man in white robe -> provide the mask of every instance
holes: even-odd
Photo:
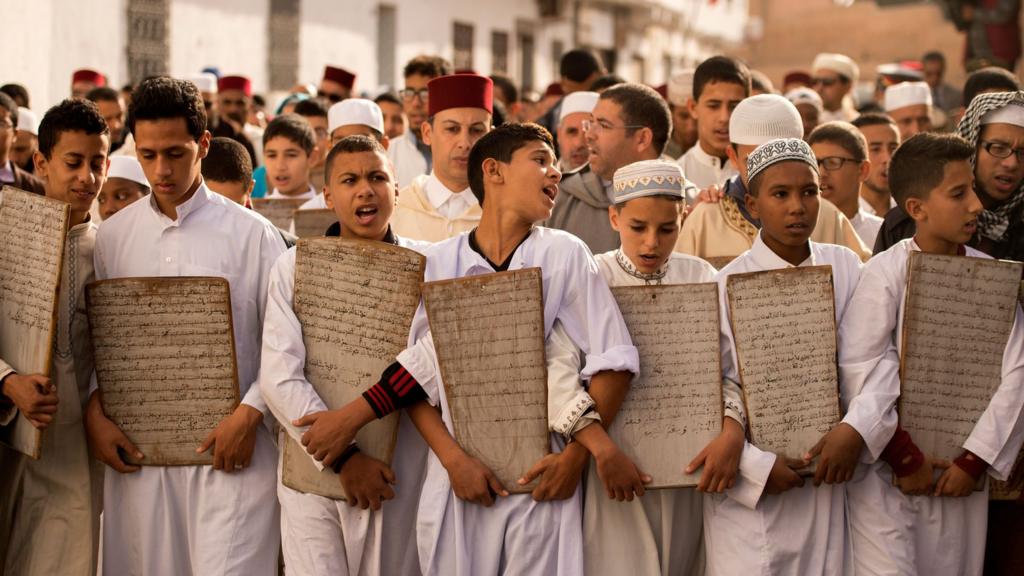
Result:
[[[94,280],[93,251],[98,226],[90,217],[90,209],[105,181],[110,143],[107,126],[95,105],[83,100],[66,100],[49,111],[40,124],[42,148],[34,153],[36,172],[44,182],[46,197],[70,203],[68,230],[65,240],[57,304],[57,320],[48,378],[40,374],[20,374],[0,358],[0,427],[15,426],[21,414],[42,433],[40,459],[35,459],[0,445],[0,574],[89,576],[96,573],[103,468],[89,456],[82,420],[93,364],[93,352],[85,310],[85,286]],[[77,157],[77,164],[65,161]]]
[[[197,449],[213,452],[215,466],[130,466],[119,457],[118,448],[144,461],[144,456],[103,413],[100,388],[94,386],[87,409],[86,426],[93,454],[113,469],[106,472],[103,538],[103,573],[108,574],[187,575],[191,574],[276,575],[279,542],[278,509],[275,497],[277,454],[269,428],[268,409],[254,383],[257,377],[266,289],[273,263],[284,251],[284,244],[272,223],[255,213],[208,189],[201,178],[200,163],[209,146],[201,97],[193,84],[168,78],[155,78],[142,83],[133,97],[129,126],[136,139],[139,160],[154,188],[151,196],[128,207],[99,230],[94,257],[97,279],[140,277],[215,276],[229,280],[241,405],[224,419]]]

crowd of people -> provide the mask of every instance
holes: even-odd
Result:
[[[18,83],[0,86],[0,183],[70,204],[50,374],[22,373],[0,359],[0,427],[25,420],[44,433],[40,459],[0,446],[0,575],[293,574],[410,575],[950,574],[1012,574],[1024,569],[1024,514],[1016,502],[989,502],[989,478],[1020,489],[1024,432],[1024,315],[1019,306],[1002,361],[1002,381],[954,461],[934,460],[899,422],[900,360],[908,259],[917,252],[1024,261],[1024,93],[1015,74],[997,67],[975,70],[960,91],[944,82],[945,61],[939,53],[878,68],[874,101],[855,102],[859,65],[845,54],[823,53],[783,78],[781,89],[737,58],[716,55],[652,88],[611,75],[594,52],[576,48],[561,56],[560,79],[542,94],[524,95],[508,77],[456,70],[441,56],[421,55],[406,63],[400,90],[360,94],[354,73],[328,65],[318,86],[298,85],[271,111],[246,77],[203,73],[182,78],[157,76],[116,91],[95,69],[74,72],[69,97],[43,113]],[[303,326],[295,307],[296,236],[253,210],[256,198],[301,200],[300,210],[332,210],[337,221],[323,235],[393,244],[426,256],[425,282],[537,267],[541,268],[551,453],[521,474],[531,493],[515,493],[456,441],[427,314],[421,304],[409,330],[408,346],[355,402],[330,408],[307,379]],[[212,455],[213,465],[147,466],[144,454],[104,411],[86,315],[85,286],[98,279],[218,275],[229,280],[240,403],[195,449]],[[607,432],[643,365],[609,287],[713,282],[718,284],[721,316],[722,416],[720,432],[685,469],[700,476],[698,486],[647,490],[652,480]],[[730,275],[812,265],[832,266],[842,420],[803,454],[777,455],[752,444],[725,289]],[[336,472],[344,501],[299,491],[283,484],[279,451],[291,439],[304,446],[316,468]],[[355,434],[369,423],[401,412],[393,460],[385,463],[360,451]]]

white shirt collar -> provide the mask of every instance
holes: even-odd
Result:
[[[766,245],[762,239],[761,232],[759,232],[750,250],[750,256],[760,269],[767,270],[790,268],[794,266],[779,256]],[[806,266],[813,266],[815,262],[813,243],[810,246],[810,256],[798,265],[801,267]]]
[[[703,148],[699,142],[692,147],[692,148],[695,159],[699,161],[700,163],[705,164],[717,170],[723,170],[728,164],[728,158],[720,158],[707,153]]]
[[[269,199],[289,198],[300,199],[310,199],[316,197],[317,193],[316,188],[311,184],[309,184],[307,191],[301,194],[287,196],[279,192],[276,188],[272,189],[271,193],[266,196]]]
[[[469,187],[459,192],[454,192],[449,189],[437,178],[432,170],[423,186],[426,193],[428,200],[435,210],[441,211],[444,205],[453,199],[464,206],[462,210],[450,217],[458,216],[476,202]]]
[[[863,211],[871,215],[878,216],[877,212],[874,209],[867,201],[862,195],[858,199],[860,207]],[[891,209],[897,206],[896,202],[893,197],[890,196],[889,203],[889,208]]]
[[[156,201],[155,194],[149,194],[149,206],[165,228],[169,226],[178,226],[191,214],[197,211],[210,201],[210,197],[213,193],[209,191],[204,180],[200,180],[199,186],[191,198],[176,207],[177,220],[172,220],[165,215],[160,209]]]

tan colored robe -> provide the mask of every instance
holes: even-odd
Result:
[[[429,176],[423,175],[415,178],[411,184],[400,191],[395,209],[390,221],[393,232],[399,236],[404,238],[435,243],[445,240],[461,233],[470,231],[478,225],[482,214],[482,208],[476,203],[462,214],[451,220],[439,214],[430,202],[425,189],[425,184]]]
[[[89,456],[82,418],[93,367],[93,355],[85,308],[84,286],[94,280],[93,251],[98,226],[90,221],[71,228],[67,235],[59,294],[57,327],[50,376],[57,389],[59,404],[55,419],[42,434],[41,458],[37,461],[0,445],[0,556],[3,560],[1,573],[10,576],[90,575],[96,572],[99,520],[102,504],[103,468]],[[16,415],[16,408],[0,409],[0,425],[11,425]],[[12,369],[0,358],[0,376]],[[1,549],[7,544],[6,558]]]

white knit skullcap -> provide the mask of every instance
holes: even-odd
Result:
[[[784,97],[773,94],[761,94],[744,99],[736,106],[730,118],[729,129],[730,142],[739,145],[760,145],[779,138],[800,138],[803,134],[803,123],[798,111],[792,103]]]
[[[668,101],[674,105],[681,106],[686,105],[689,99],[693,98],[693,81],[695,69],[686,69],[671,76],[668,83],[667,94],[668,92]]]
[[[815,90],[805,87],[800,87],[792,90],[785,94],[785,98],[795,105],[800,104],[809,104],[817,109],[819,113],[823,111],[823,102],[820,96]]]
[[[747,158],[748,182],[753,180],[755,176],[776,163],[787,161],[800,161],[809,165],[817,175],[818,167],[816,157],[808,144],[799,138],[785,138],[770,141],[756,148]]]
[[[983,125],[1000,123],[1024,127],[1024,107],[1017,102],[1013,102],[1005,106],[989,111],[981,119],[979,124]],[[19,120],[19,130],[20,128],[20,118]]]
[[[375,130],[381,134],[385,133],[383,114],[379,106],[374,102],[368,99],[350,98],[334,104],[328,109],[328,133],[332,133],[338,128],[350,125],[363,125]]]
[[[208,72],[198,74],[190,75],[184,78],[186,80],[193,83],[197,87],[200,92],[214,94],[218,92],[218,81],[217,76]]]
[[[570,114],[581,112],[592,113],[597,103],[600,96],[597,92],[583,91],[580,91],[571,93],[563,98],[561,105],[558,122],[559,124]]]
[[[855,61],[846,55],[835,53],[821,53],[816,56],[812,65],[812,74],[824,69],[831,70],[847,78],[854,84],[858,81],[859,75],[859,68]]]
[[[129,180],[147,187],[151,187],[138,160],[131,156],[120,155],[110,156],[110,163],[107,174],[107,178],[119,178]]]
[[[38,118],[34,112],[27,108],[23,107],[18,107],[17,130],[22,131],[35,135],[38,135]]]
[[[920,81],[904,82],[892,85],[886,89],[884,97],[884,107],[886,112],[888,112],[909,106],[924,104],[930,106],[932,105],[932,99],[931,88],[926,82]]]
[[[615,171],[613,178],[614,201],[616,205],[623,203],[636,198],[651,196],[666,196],[684,200],[684,189],[687,185],[681,168],[677,163],[659,159],[640,161],[627,165]]]

